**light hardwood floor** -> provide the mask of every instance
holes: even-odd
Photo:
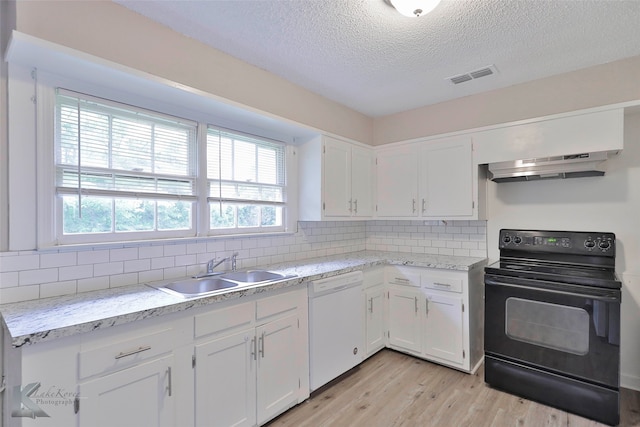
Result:
[[[490,388],[483,382],[484,373],[481,367],[475,375],[466,374],[390,350],[382,350],[362,364],[349,375],[315,393],[311,398],[272,421],[270,427],[289,426],[293,427],[348,426],[386,427],[391,426],[426,426],[430,427],[489,426],[495,427],[510,426],[560,426],[587,427],[604,426],[599,423]],[[640,392],[623,389],[621,400],[621,426],[640,426]]]

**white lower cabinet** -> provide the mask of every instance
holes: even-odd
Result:
[[[462,298],[458,296],[439,295],[427,292],[425,296],[425,319],[424,324],[425,330],[423,351],[425,355],[452,362],[458,364],[462,364],[464,358],[463,333],[464,328],[463,321]]]
[[[413,289],[409,287],[395,286],[391,286],[388,291],[389,329],[389,343],[390,347],[420,354],[422,346],[422,316],[419,307],[422,296],[419,289]]]
[[[308,336],[308,290],[281,290],[197,308],[192,312],[176,313],[14,349],[5,335],[4,359],[11,368],[6,374],[7,390],[13,397],[4,399],[9,403],[2,419],[6,427],[109,426],[250,426],[261,425],[307,398],[309,394]],[[35,405],[13,404],[17,393],[31,393]],[[21,406],[23,413],[12,416],[13,406]]]
[[[363,271],[363,297],[365,318],[363,324],[364,328],[363,332],[365,348],[364,349],[363,360],[386,347],[386,288],[384,285],[384,267],[373,267]]]
[[[469,272],[448,270],[389,266],[385,272],[388,289],[387,293],[388,313],[388,347],[468,372],[474,372],[482,361],[483,347],[483,292],[482,267],[477,267]]]
[[[172,369],[174,369],[174,359],[171,354],[152,361],[140,364],[130,368],[89,381],[80,384],[78,388],[81,404],[78,414],[78,426],[106,427],[117,426],[141,426],[158,427],[163,426],[170,427],[176,425],[175,410],[176,405],[172,387]]]
[[[298,394],[301,383],[299,353],[297,349],[299,330],[297,313],[261,326],[256,330],[257,342],[257,417],[259,425],[272,418],[298,403]]]
[[[296,291],[206,312],[195,316],[196,342],[193,363],[193,375],[195,386],[195,426],[248,426],[261,425],[308,397],[308,365],[306,358],[308,342],[306,338],[307,295],[305,291]]]
[[[378,286],[365,290],[365,341],[365,357],[370,356],[385,347],[385,318],[384,316],[385,302],[384,298],[385,294],[383,286]]]
[[[195,359],[197,363],[194,369],[195,393],[195,426],[256,426],[256,381],[253,357],[255,334],[254,329],[249,329],[221,338],[196,345],[195,350]]]

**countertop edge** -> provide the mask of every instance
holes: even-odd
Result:
[[[113,301],[114,305],[131,303],[133,305],[146,295],[153,297],[157,302],[151,303],[146,307],[134,308],[129,312],[118,313],[104,318],[61,326],[48,329],[42,325],[18,328],[16,324],[29,314],[29,305],[35,306],[31,310],[35,312],[37,306],[43,306],[42,300],[27,301],[0,306],[0,313],[5,328],[9,333],[12,347],[16,348],[128,323],[178,312],[275,290],[293,287],[324,278],[378,266],[391,265],[464,271],[469,271],[487,264],[487,258],[442,256],[427,256],[415,254],[364,251],[359,252],[326,257],[308,259],[268,266],[266,269],[296,274],[295,278],[262,285],[250,286],[224,293],[189,299],[172,296],[144,284],[51,298],[48,299],[53,307],[47,315],[62,316],[70,314],[64,309],[82,298],[87,299],[86,305],[96,301]],[[5,313],[13,308],[19,313],[9,314],[9,322]],[[303,272],[306,268],[313,269],[315,273]],[[40,311],[47,311],[41,307]]]

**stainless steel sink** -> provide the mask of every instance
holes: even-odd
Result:
[[[219,275],[194,278],[186,278],[169,283],[149,284],[150,286],[170,294],[179,296],[185,298],[191,298],[209,295],[238,287],[260,284],[266,284],[294,277],[296,275],[286,275],[281,273],[262,270],[251,270],[247,271],[239,271],[226,273]]]
[[[276,281],[291,277],[281,273],[267,271],[265,270],[250,270],[246,271],[241,271],[226,273],[219,277],[224,279],[236,282],[245,283],[255,283]]]
[[[225,280],[219,277],[206,277],[204,278],[192,278],[181,280],[158,286],[154,286],[156,288],[172,294],[176,294],[183,297],[188,298],[210,294],[220,291],[225,290],[239,286],[238,283]]]

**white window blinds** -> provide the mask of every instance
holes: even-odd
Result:
[[[72,194],[98,196],[116,196],[120,198],[148,198],[156,200],[196,200],[195,184],[197,167],[196,142],[197,127],[196,123],[67,91],[59,90],[57,95],[56,122],[56,184],[58,195]]]
[[[232,202],[241,202],[253,204],[284,205],[285,183],[285,144],[260,139],[211,127],[209,127],[207,134],[207,175],[209,183],[209,201]]]

